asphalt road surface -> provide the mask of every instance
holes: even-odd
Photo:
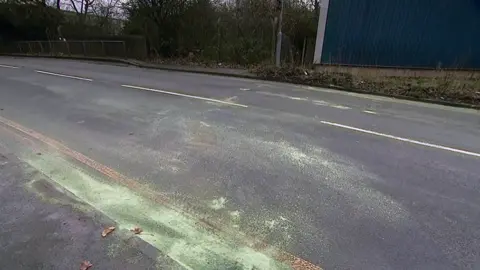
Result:
[[[289,84],[135,68],[126,66],[63,60],[1,57],[0,62],[0,145],[75,197],[113,220],[124,229],[139,223],[146,233],[139,237],[165,255],[157,260],[171,260],[185,269],[278,269],[285,267],[303,269],[480,269],[480,112],[473,110],[447,107]]]

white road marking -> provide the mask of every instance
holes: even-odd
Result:
[[[148,88],[136,86],[128,85],[121,85],[121,86],[134,89],[143,90],[154,92],[178,96],[185,97],[207,101],[219,103],[228,105],[241,107],[245,108],[249,107],[246,105],[229,102],[220,100],[191,95],[178,93],[155,89]]]
[[[340,109],[345,110],[349,110],[352,108],[345,106],[331,103],[321,100],[314,100],[312,101],[314,105],[323,106],[325,106]]]
[[[313,102],[315,105],[324,106],[330,106],[331,104],[325,101],[321,100],[313,100]]]
[[[309,99],[305,98],[297,97],[293,97],[289,96],[288,98],[292,99],[293,100],[306,101]]]
[[[301,101],[308,101],[308,98],[300,97],[288,96],[288,95],[272,93],[268,92],[258,91],[255,93],[270,96],[274,96],[278,97],[287,98],[292,100]],[[312,100],[313,104],[322,106],[326,106],[339,109],[345,110],[349,110],[352,108],[342,105],[329,103],[322,100]]]
[[[370,114],[375,114],[376,116],[377,113],[373,111],[365,110],[362,112]]]
[[[480,157],[480,153],[477,153],[449,147],[433,144],[414,140],[395,136],[368,130],[358,128],[350,126],[324,121],[319,121],[322,123],[328,125],[337,127],[356,131],[369,134],[401,141],[419,145],[448,151],[462,154],[476,157]]]
[[[19,67],[14,66],[4,65],[0,64],[0,67],[9,68],[14,69],[18,69]]]
[[[258,91],[255,93],[270,96],[272,96],[286,98],[293,100],[301,101],[305,101],[309,100],[307,98],[299,97],[295,97],[282,94],[271,93],[269,92]]]
[[[467,113],[478,115],[480,114],[478,110],[474,109],[455,107],[436,104],[422,102],[420,101],[412,101],[403,99],[399,99],[390,97],[377,96],[373,94],[363,93],[357,93],[345,91],[326,88],[315,87],[305,86],[300,86],[301,89],[306,90],[312,90],[310,91],[329,93],[338,95],[351,96],[365,99],[378,101],[383,102],[388,102],[402,104],[412,105],[420,107],[432,108],[437,109]]]
[[[246,88],[240,88],[241,91],[248,91],[252,89]]]
[[[89,81],[93,81],[92,79],[80,77],[68,75],[61,74],[49,72],[39,70],[35,70],[35,72],[43,74],[51,75],[56,76],[68,78],[80,80]]]
[[[210,125],[202,121],[200,121],[200,124],[207,127],[210,127]]]
[[[339,109],[348,110],[352,108],[346,106],[340,105],[332,105],[331,107]]]
[[[269,84],[257,84],[257,87],[260,88],[265,87],[269,88],[273,88],[273,86]]]

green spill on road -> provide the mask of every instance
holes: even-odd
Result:
[[[56,155],[46,154],[40,156],[30,156],[22,159],[34,168],[48,176],[59,185],[117,222],[119,229],[129,229],[139,225],[145,232],[140,237],[183,266],[188,269],[291,269],[286,265],[279,262],[267,255],[268,251],[264,253],[259,252],[247,246],[241,246],[228,239],[219,236],[197,225],[195,220],[187,217],[176,211],[170,209],[144,198],[125,187],[111,183],[106,183],[96,176],[92,176],[77,168],[71,163]]]

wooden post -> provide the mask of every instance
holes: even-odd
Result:
[[[39,45],[40,49],[40,53],[43,54],[44,52],[43,46],[41,42],[42,41],[37,41]]]
[[[87,55],[86,50],[86,48],[85,41],[82,41],[82,45],[84,57],[85,56]]]
[[[124,54],[124,58],[127,59],[128,58],[127,55],[127,50],[125,41],[123,41],[122,44],[123,44]]]
[[[302,52],[301,61],[301,65],[304,66],[305,54],[306,48],[307,38],[305,37],[304,39]]]
[[[102,49],[103,56],[106,56],[105,45],[103,40],[101,41]]]
[[[71,51],[70,50],[68,41],[65,40],[65,44],[68,52],[68,55],[71,55]]]

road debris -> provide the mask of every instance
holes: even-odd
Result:
[[[87,262],[86,260],[82,262],[80,266],[80,270],[87,270],[93,266],[93,264],[91,264],[88,260]]]
[[[107,228],[106,228],[103,230],[101,235],[103,236],[101,237],[105,237],[116,229],[114,228],[116,227],[112,226]]]
[[[135,234],[139,234],[143,232],[143,230],[139,227],[134,227],[134,228],[129,231],[131,231]]]

